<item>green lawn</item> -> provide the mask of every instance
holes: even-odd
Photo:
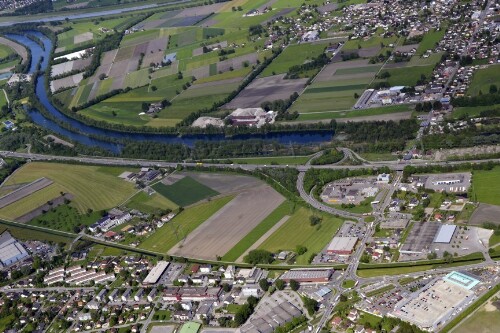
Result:
[[[5,331],[10,328],[11,328],[13,323],[18,319],[14,314],[6,314],[0,318],[0,331]]]
[[[287,73],[289,68],[295,65],[300,65],[320,55],[324,50],[327,44],[312,44],[307,43],[303,44],[298,44],[292,45],[288,47],[276,58],[273,61],[261,74],[261,77],[271,76],[271,75]]]
[[[342,287],[347,289],[350,288],[354,287],[356,282],[357,281],[351,280],[344,280],[342,284]]]
[[[262,221],[250,232],[222,257],[222,261],[235,261],[253,244],[258,240],[269,230],[286,215],[294,213],[290,210],[293,209],[291,202],[284,202]]]
[[[0,44],[0,59],[6,58],[8,56],[12,54],[16,53],[13,49],[6,45]]]
[[[430,78],[434,67],[434,65],[428,65],[426,66],[419,66],[399,68],[390,69],[384,70],[383,68],[382,72],[387,72],[391,75],[386,81],[392,86],[415,86],[423,74],[426,78]]]
[[[437,31],[434,30],[425,34],[417,49],[417,54],[420,55],[424,54],[427,50],[433,50],[436,46],[437,43],[443,38],[445,33],[445,29],[443,27],[441,30]]]
[[[320,225],[314,226],[310,226],[309,217],[313,214],[310,210],[304,207],[300,207],[288,220],[288,221],[259,246],[259,249],[264,249],[274,253],[280,250],[286,250],[295,251],[296,247],[300,245],[307,247],[307,252],[297,257],[297,264],[306,264],[312,254],[320,252],[342,225],[343,221],[337,218],[327,214],[323,214],[315,213],[322,217],[322,221]]]
[[[190,177],[185,177],[171,185],[165,185],[162,183],[158,183],[152,186],[155,191],[178,205],[182,207],[188,206],[202,200],[219,194],[218,192],[198,182]]]
[[[497,65],[491,65],[484,69],[480,69],[475,72],[471,83],[467,91],[467,95],[476,96],[480,93],[485,94],[489,93],[490,85],[494,84],[497,85],[497,89],[500,85],[500,65],[496,64]]]
[[[194,206],[187,208],[179,214],[171,221],[167,223],[144,241],[139,247],[145,249],[165,253],[169,250],[183,238],[187,236],[191,232],[218,211],[226,204],[233,199],[233,196],[228,196],[226,197],[220,198]]]
[[[492,184],[500,184],[500,166],[496,166],[495,168],[489,171],[483,170],[475,170],[473,173],[472,183],[473,189],[473,198],[479,202],[496,205],[500,205],[500,186],[492,186]]]
[[[500,235],[496,235],[494,234],[490,237],[489,242],[489,247],[493,247],[500,243]]]
[[[0,234],[7,230],[16,238],[23,240],[38,240],[46,242],[61,243],[69,243],[73,241],[73,238],[56,235],[48,233],[47,232],[28,229],[2,224],[0,224]]]

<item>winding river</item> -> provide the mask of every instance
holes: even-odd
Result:
[[[131,133],[109,130],[88,125],[65,115],[52,105],[49,99],[45,83],[45,76],[49,71],[48,67],[52,41],[42,33],[35,31],[28,32],[35,36],[43,42],[44,48],[24,35],[10,34],[6,36],[25,46],[31,50],[32,60],[29,73],[34,73],[39,62],[40,68],[45,73],[36,79],[35,88],[36,95],[40,102],[51,115],[67,124],[72,130],[65,129],[52,120],[46,118],[38,109],[32,109],[28,111],[34,123],[58,134],[85,145],[102,147],[115,153],[119,153],[121,145],[87,136],[101,136],[121,140],[152,141],[166,143],[180,143],[192,147],[196,141],[211,141],[256,139],[273,140],[285,144],[293,143],[306,144],[320,143],[330,141],[333,135],[331,131],[290,132],[248,135],[238,135],[228,138],[223,135],[186,135],[181,137],[167,134],[153,134]]]

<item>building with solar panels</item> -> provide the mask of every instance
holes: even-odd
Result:
[[[2,267],[10,266],[30,256],[29,254],[22,244],[15,239],[11,235],[8,231],[6,231],[0,235],[0,263]]]

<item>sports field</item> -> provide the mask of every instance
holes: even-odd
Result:
[[[488,171],[484,170],[475,170],[473,173],[472,183],[473,189],[473,198],[480,202],[495,205],[500,205],[500,186],[492,186],[492,184],[500,184],[500,167],[497,166],[493,169]]]
[[[300,245],[307,247],[307,252],[297,257],[297,264],[306,264],[311,254],[320,252],[342,225],[343,221],[330,215],[324,214],[320,214],[322,221],[319,226],[310,226],[309,218],[312,214],[310,210],[304,207],[299,207],[288,221],[259,246],[259,249],[264,249],[274,253],[283,250],[295,251],[296,247]]]
[[[171,221],[166,224],[145,240],[139,247],[145,249],[165,253],[169,250],[176,244],[184,238],[197,227],[218,211],[226,204],[233,199],[233,195],[216,199],[187,208],[183,211]]]
[[[176,204],[182,207],[188,206],[202,200],[219,194],[218,192],[198,182],[190,177],[185,177],[170,185],[165,185],[162,183],[157,183],[151,187],[160,194]]]
[[[40,204],[60,195],[60,192],[70,193],[74,196],[73,203],[78,210],[83,213],[89,208],[95,210],[109,209],[121,203],[132,194],[135,192],[134,184],[124,181],[116,176],[122,172],[127,170],[131,172],[130,168],[89,166],[37,162],[33,162],[24,165],[21,169],[18,169],[12,177],[8,180],[7,185],[26,183],[42,177],[46,177],[52,180],[54,184],[42,190],[35,193],[35,197],[29,196],[23,200],[28,200],[24,209],[16,208],[16,214],[24,210],[29,211],[35,208]],[[0,214],[12,216],[12,212],[6,211],[9,207],[5,207]],[[19,206],[17,203],[12,206]]]
[[[489,93],[490,86],[494,84],[499,88],[500,84],[499,80],[500,74],[500,65],[496,64],[497,65],[491,65],[486,68],[477,70],[474,74],[472,81],[467,91],[467,95],[476,96],[480,94],[480,93],[485,94]]]

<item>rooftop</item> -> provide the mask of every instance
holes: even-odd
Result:
[[[355,246],[359,238],[355,237],[334,237],[330,243],[327,249],[329,251],[352,251],[352,250]]]
[[[452,237],[455,232],[456,228],[456,225],[447,225],[445,224],[440,226],[439,230],[434,240],[434,243],[450,243]]]

